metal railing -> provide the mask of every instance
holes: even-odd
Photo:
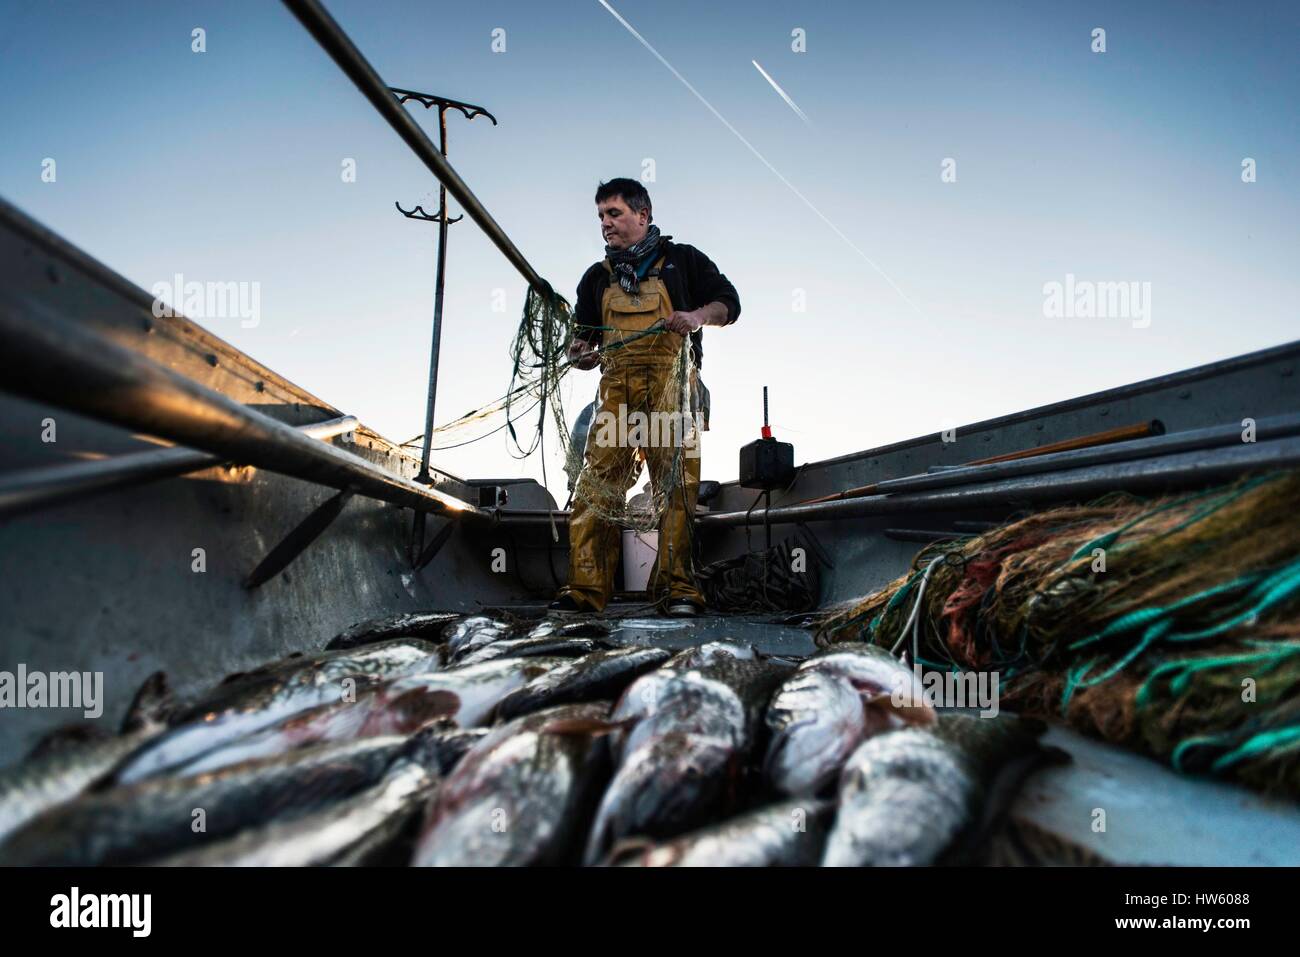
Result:
[[[7,301],[0,303],[0,379],[6,390],[101,420],[167,439],[234,461],[418,509],[453,516],[488,516],[459,499],[395,474],[363,458],[348,453],[202,385],[83,326],[28,303],[24,308]]]
[[[1158,491],[1171,488],[1199,486],[1233,478],[1246,472],[1278,470],[1300,466],[1300,438],[1285,436],[1266,441],[1213,448],[1199,448],[1167,455],[1088,465],[1059,471],[1049,470],[973,483],[953,482],[947,487],[775,507],[768,512],[739,510],[698,515],[696,524],[708,528],[825,521],[1025,504],[1035,504],[1100,495],[1117,489]],[[528,523],[538,523],[538,519],[530,516]]]

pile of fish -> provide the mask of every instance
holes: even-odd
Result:
[[[0,864],[11,865],[616,865],[625,866],[922,865],[970,860],[996,813],[995,785],[1020,776],[1045,754],[1037,742],[1042,726],[1005,714],[991,719],[910,703],[926,700],[912,669],[873,646],[840,644],[799,662],[760,655],[751,646],[719,641],[680,651],[612,642],[610,625],[599,620],[523,621],[429,612],[363,623],[337,636],[320,653],[295,656],[234,676],[182,706],[173,701],[161,673],[145,681],[118,736],[54,735],[18,766],[0,772]]]

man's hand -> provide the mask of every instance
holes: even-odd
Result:
[[[703,318],[695,311],[674,311],[665,321],[666,328],[684,337],[688,336],[703,325]]]
[[[579,338],[574,338],[570,343],[567,351],[567,355],[573,367],[583,371],[593,369],[599,362],[599,350],[595,345]]]
[[[727,325],[727,308],[722,302],[713,302],[693,311],[676,311],[665,320],[666,328],[685,337],[705,325],[718,326]]]

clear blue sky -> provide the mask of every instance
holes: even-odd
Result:
[[[705,376],[714,396],[714,427],[704,442],[704,477],[734,478],[737,447],[758,434],[761,385],[771,386],[773,425],[802,461],[842,454],[1284,342],[1300,334],[1299,4],[1291,3],[824,3],[609,0],[852,245],[834,231],[596,1],[452,3],[329,0],[328,6],[387,82],[484,104],[502,125],[449,116],[451,161],[543,275],[571,297],[580,274],[602,254],[591,197],[598,180],[639,173],[647,156],[657,165],[651,192],[662,231],[706,251],[739,288],[744,312],[737,326],[705,332]],[[205,325],[271,367],[399,442],[421,431],[431,311],[433,228],[404,221],[392,204],[437,201],[433,180],[281,4],[266,2],[0,2],[0,194],[146,289],[180,271],[187,279],[260,282],[262,318],[256,329],[218,318]],[[502,395],[524,283],[468,219],[451,229],[439,422]],[[1151,324],[1143,329],[1124,319],[1045,318],[1042,286],[1070,273],[1082,280],[1150,282]],[[460,475],[541,474],[537,458],[516,463],[499,435],[435,461]],[[597,372],[572,374],[571,415],[595,392]],[[753,67],[756,59],[808,116],[806,125]],[[192,28],[206,29],[207,53],[191,53]],[[1258,182],[1241,182],[1242,158],[1256,159]],[[1105,28],[1107,53],[1090,51],[1092,28]],[[43,158],[57,160],[57,183],[41,182]],[[956,159],[957,182],[941,183],[940,162]],[[791,51],[792,29],[806,29],[807,53]],[[491,311],[496,288],[507,289],[509,312]],[[341,182],[341,162],[356,159],[357,182]],[[865,255],[897,283],[915,309],[864,260]],[[491,51],[493,29],[505,29],[506,52]],[[806,312],[792,309],[794,289],[806,290]],[[557,461],[550,482],[564,499]]]

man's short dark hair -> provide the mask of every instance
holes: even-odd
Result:
[[[596,203],[617,197],[622,199],[631,211],[638,212],[644,209],[649,212],[648,222],[653,222],[652,206],[649,194],[642,182],[628,178],[616,178],[607,182],[601,182],[594,197]]]

